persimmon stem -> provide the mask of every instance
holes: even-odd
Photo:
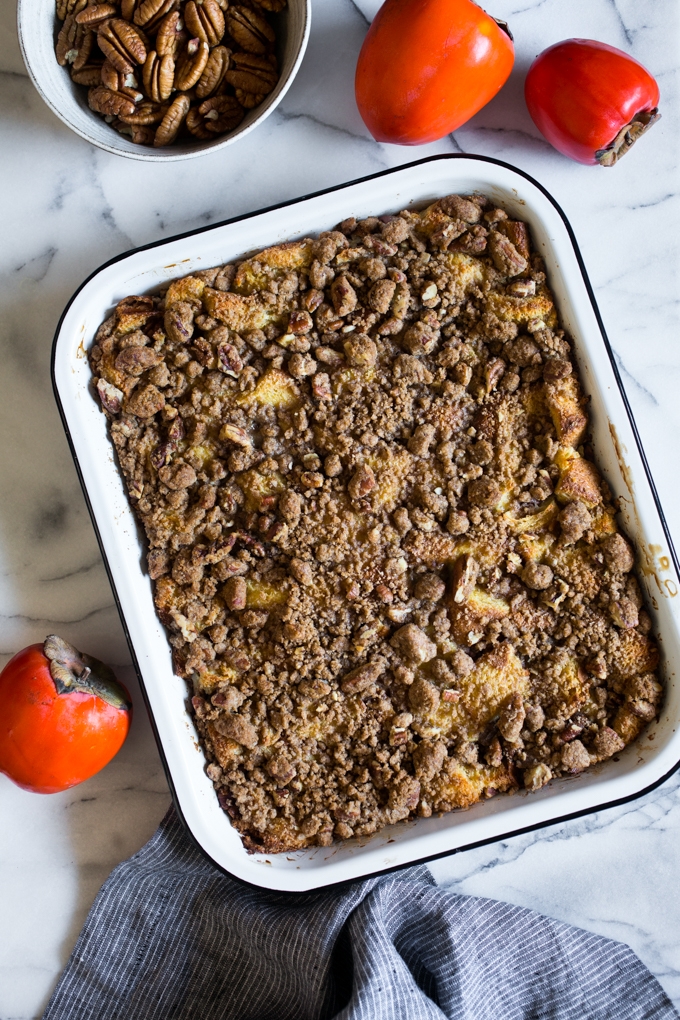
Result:
[[[49,663],[50,674],[54,682],[58,695],[80,692],[97,696],[113,707],[128,712],[131,705],[122,686],[118,683],[112,671],[103,663],[90,656],[80,652],[73,646],[56,635],[49,635],[45,640],[42,651]]]
[[[625,155],[641,135],[661,118],[657,107],[649,111],[641,111],[634,116],[632,120],[620,130],[611,144],[605,148],[597,151],[595,157],[600,165],[607,167],[615,165],[617,161]]]

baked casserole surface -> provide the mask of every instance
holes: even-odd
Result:
[[[148,538],[148,563],[158,615],[168,631],[176,671],[189,681],[191,706],[217,795],[249,850],[276,853],[374,833],[387,824],[462,808],[499,793],[539,788],[558,775],[577,773],[621,751],[657,713],[663,690],[655,674],[659,656],[634,570],[634,549],[617,527],[616,507],[589,445],[587,404],[539,255],[532,251],[528,227],[477,194],[442,198],[423,210],[342,222],[338,228],[174,281],[161,296],[126,297],[100,328],[90,353],[94,387],[106,415],[132,505]]]

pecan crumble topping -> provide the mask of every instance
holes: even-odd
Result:
[[[218,798],[249,849],[277,853],[373,833],[388,823],[452,810],[518,787],[536,791],[559,774],[576,773],[619,752],[656,716],[663,689],[655,674],[659,656],[634,572],[634,551],[617,526],[613,498],[592,459],[585,400],[539,255],[532,251],[528,227],[477,194],[442,198],[423,210],[342,222],[338,229],[264,250],[254,256],[174,281],[163,295],[126,297],[99,330],[90,355],[95,384],[134,508],[146,531],[157,610],[169,634],[176,671],[190,682],[192,708]]]

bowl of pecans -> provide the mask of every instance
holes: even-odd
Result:
[[[278,105],[293,81],[306,50],[311,20],[311,0],[146,0],[31,0],[18,0],[18,24],[21,49],[29,75],[45,102],[65,124],[90,143],[115,154],[148,161],[187,159],[228,145],[255,129]]]

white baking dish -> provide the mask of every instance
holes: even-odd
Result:
[[[298,892],[353,879],[477,845],[638,796],[666,777],[680,763],[680,686],[675,673],[680,662],[677,561],[573,234],[560,208],[538,184],[521,172],[493,159],[453,155],[429,159],[122,255],[96,271],[72,298],[57,329],[53,355],[53,376],[56,396],[149,709],[177,807],[197,843],[218,866],[237,878],[271,889]],[[327,848],[276,855],[248,855],[215,796],[186,704],[186,683],[173,674],[168,641],[153,607],[151,584],[143,569],[143,544],[116,465],[104,417],[91,394],[86,352],[97,328],[117,301],[130,294],[143,294],[172,279],[219,264],[266,245],[330,228],[348,215],[363,217],[423,203],[448,193],[483,190],[512,214],[529,222],[535,243],[544,256],[565,328],[574,338],[585,391],[590,394],[594,443],[600,467],[622,505],[622,524],[638,545],[640,575],[654,613],[668,691],[660,718],[623,754],[583,774],[554,782],[537,793],[496,797],[465,811],[393,826],[366,840],[352,840]]]

